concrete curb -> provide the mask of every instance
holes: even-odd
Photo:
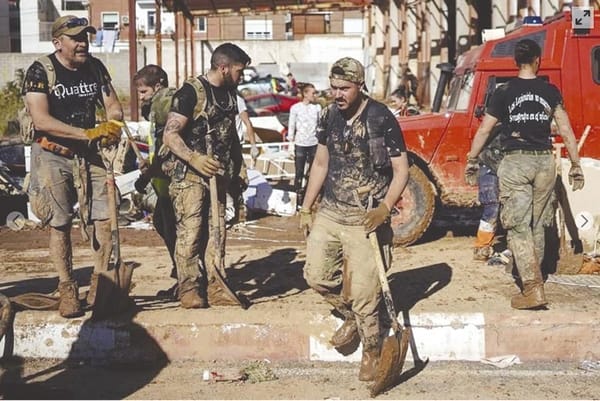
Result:
[[[248,316],[238,322],[220,322],[200,313],[194,314],[186,321],[177,322],[164,318],[155,311],[142,311],[132,320],[92,322],[89,318],[66,320],[59,317],[56,313],[26,311],[17,313],[14,324],[14,354],[27,358],[47,358],[87,360],[98,363],[147,361],[166,357],[170,360],[237,360],[260,359],[298,361],[360,361],[360,349],[348,356],[344,356],[328,345],[328,340],[341,321],[330,316],[325,316],[312,312],[299,313],[285,320],[296,324],[284,325],[273,325],[258,319],[256,314]],[[588,352],[600,354],[600,312],[589,312],[516,311],[510,314],[458,313],[423,313],[411,315],[411,325],[420,356],[435,361],[475,361],[495,356],[515,354],[523,361],[581,361]],[[2,350],[9,336],[0,343]]]

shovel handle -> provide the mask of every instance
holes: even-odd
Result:
[[[383,297],[386,308],[387,311],[392,323],[392,327],[395,333],[399,333],[401,330],[400,326],[398,322],[390,289],[385,270],[385,266],[382,257],[377,237],[375,232],[370,232],[368,236],[375,255],[375,259],[378,275],[382,290]]]
[[[144,159],[132,135],[130,130],[126,123],[127,122],[123,122],[123,127],[125,131],[127,137],[135,153],[139,163],[142,164],[146,163],[146,159]]]

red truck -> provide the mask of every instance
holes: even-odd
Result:
[[[434,216],[436,206],[442,205],[446,206],[469,207],[477,204],[477,188],[468,186],[463,179],[467,156],[473,138],[483,117],[487,103],[496,87],[517,75],[518,71],[513,58],[514,45],[521,39],[528,38],[535,40],[543,49],[541,67],[538,76],[546,78],[561,90],[575,135],[579,138],[587,125],[591,126],[588,137],[580,153],[584,157],[600,159],[600,14],[592,12],[593,29],[574,29],[573,17],[570,11],[566,11],[537,24],[523,24],[499,39],[489,41],[464,53],[458,58],[456,67],[441,63],[441,75],[430,113],[399,119],[412,163],[409,183],[392,218],[396,245],[408,245],[418,240],[428,228]],[[448,85],[446,108],[440,112],[440,106]]]

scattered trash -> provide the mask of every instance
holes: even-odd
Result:
[[[579,368],[580,369],[587,371],[600,371],[600,361],[593,353],[589,352],[587,352],[585,356],[583,361],[580,363]]]
[[[242,373],[236,369],[223,369],[219,371],[212,371],[205,369],[202,374],[202,380],[206,382],[231,382],[242,381],[246,380],[246,376]]]
[[[482,363],[492,365],[501,369],[517,364],[521,364],[520,358],[516,355],[505,355],[501,356],[480,359]]]
[[[512,262],[512,255],[511,250],[507,249],[501,252],[496,252],[492,254],[488,260],[487,264],[490,266],[507,265]]]
[[[253,362],[241,370],[240,373],[244,375],[248,381],[254,383],[266,381],[277,380],[278,378],[271,369],[268,365],[269,362],[265,360]]]

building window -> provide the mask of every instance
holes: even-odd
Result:
[[[362,34],[363,32],[363,19],[359,18],[344,18],[343,23],[343,33],[347,35],[355,35]]]
[[[155,32],[156,24],[156,12],[154,11],[148,11],[147,16],[147,25],[148,29],[147,33],[152,34]]]
[[[265,19],[257,20],[250,20],[246,19],[245,22],[245,40],[268,40],[273,38],[272,20]]]
[[[78,0],[62,0],[62,10],[66,11],[73,10],[85,10],[84,1]],[[89,4],[89,1],[86,1],[85,3]]]
[[[323,34],[328,31],[329,23],[329,14],[301,14],[292,16],[292,22],[293,30],[294,34]]]
[[[102,29],[105,30],[113,30],[118,29],[119,21],[119,14],[115,12],[103,12],[101,15],[102,25]]]
[[[200,16],[195,18],[195,32],[199,32],[203,33],[207,32],[207,20],[205,16]]]

